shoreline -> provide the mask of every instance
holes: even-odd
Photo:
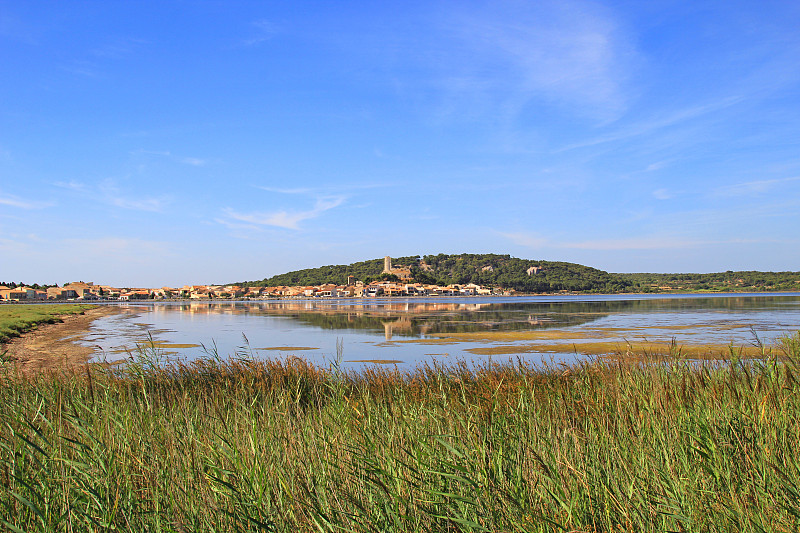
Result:
[[[420,295],[356,297],[302,296],[275,298],[212,298],[208,299],[178,298],[139,299],[127,300],[87,300],[75,299],[67,300],[17,301],[9,302],[0,300],[0,305],[42,305],[87,304],[103,307],[137,305],[150,305],[158,303],[246,303],[302,301],[356,301],[360,302],[394,300],[423,300],[472,299],[485,298],[490,299],[544,297],[648,297],[652,298],[665,297],[696,297],[705,296],[710,297],[743,296],[800,296],[800,290],[793,291],[783,290],[781,291],[713,291],[626,292],[608,293],[574,292],[518,293],[507,295],[496,294],[486,295]]]
[[[91,325],[96,319],[120,312],[115,306],[104,305],[87,310],[80,314],[73,314],[60,317],[60,322],[49,324],[41,324],[34,329],[10,340],[0,346],[0,353],[4,352],[10,367],[22,374],[28,375],[45,371],[65,370],[77,367],[88,362],[94,354],[93,347],[81,346],[73,341],[88,331]]]
[[[39,325],[33,329],[0,345],[0,354],[5,353],[6,365],[22,374],[33,374],[45,371],[69,370],[87,363],[96,355],[95,347],[79,345],[76,341],[90,331],[91,324],[97,319],[105,316],[122,313],[129,307],[148,307],[160,304],[261,304],[271,302],[334,301],[359,303],[419,300],[457,300],[506,298],[510,299],[538,297],[619,297],[646,298],[704,297],[724,297],[797,296],[797,292],[782,292],[754,293],[739,292],[727,293],[620,293],[606,294],[572,293],[519,294],[511,296],[492,295],[488,296],[389,297],[351,298],[301,298],[230,300],[224,299],[202,300],[176,300],[164,299],[158,300],[108,301],[92,302],[96,307],[87,310],[80,314],[62,315],[59,322]],[[11,305],[30,305],[25,302]]]
[[[489,299],[539,297],[648,297],[656,298],[663,297],[705,296],[710,297],[739,296],[800,296],[800,290],[796,291],[769,291],[753,292],[749,291],[691,292],[630,292],[608,293],[570,292],[540,293],[518,293],[510,295],[434,295],[351,297],[334,297],[330,296],[310,297],[258,298],[239,298],[229,299],[225,298],[205,299],[171,298],[123,300],[80,300],[2,303],[0,305],[36,305],[82,303],[88,303],[99,306],[128,305],[149,305],[159,303],[243,303],[303,301],[352,301],[361,302],[391,300],[414,300],[479,299],[485,298]]]

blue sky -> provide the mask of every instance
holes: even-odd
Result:
[[[396,2],[57,2],[0,0],[0,280],[59,284],[79,279],[124,286],[156,286],[258,279],[289,270],[382,257],[432,253],[508,253],[522,258],[572,261],[614,272],[705,272],[732,269],[799,270],[800,259],[800,5],[796,2],[678,1]]]

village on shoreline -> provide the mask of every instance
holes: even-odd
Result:
[[[185,285],[181,287],[140,288],[111,286],[81,281],[51,286],[0,285],[0,303],[50,301],[105,301],[186,300],[198,301],[219,300],[259,300],[282,299],[407,297],[468,296],[511,296],[541,294],[621,293],[625,294],[726,292],[786,290],[795,292],[800,281],[799,273],[777,273],[792,275],[787,278],[775,278],[775,273],[742,272],[736,273],[729,271],[718,275],[723,277],[713,281],[699,280],[694,285],[680,281],[688,275],[663,275],[641,274],[642,280],[634,286],[629,281],[624,290],[603,290],[608,284],[597,290],[577,290],[558,285],[550,290],[527,291],[512,287],[491,284],[483,285],[471,282],[447,284],[423,283],[416,280],[409,266],[392,265],[392,257],[386,256],[383,261],[383,269],[379,275],[370,274],[360,281],[348,274],[345,284],[329,283],[312,284],[307,282],[320,280],[305,279],[306,284],[286,285],[268,284],[266,279],[262,282],[244,282],[220,285]],[[526,266],[522,276],[533,277],[549,271],[541,265]],[[749,287],[744,278],[753,274],[759,274],[761,279],[752,280]],[[482,272],[493,271],[491,264],[478,267]],[[281,281],[303,281],[302,275],[288,280],[285,275]],[[728,274],[740,276],[726,282]],[[431,270],[429,266],[422,262],[423,271]]]
[[[0,285],[0,301],[18,301],[66,300],[93,301],[171,300],[250,300],[316,298],[355,298],[431,296],[484,296],[497,295],[510,296],[516,294],[516,290],[497,287],[485,287],[473,283],[448,285],[444,286],[414,282],[410,268],[402,266],[393,266],[390,256],[385,256],[382,279],[365,282],[348,275],[347,283],[342,285],[330,283],[314,285],[276,286],[244,286],[236,284],[220,285],[186,285],[180,288],[169,287],[153,288],[121,288],[81,281],[43,289],[22,286],[10,288]]]
[[[510,296],[518,293],[512,289],[484,287],[476,284],[452,285],[443,286],[410,282],[382,281],[363,282],[350,279],[346,285],[327,284],[308,286],[245,287],[238,285],[194,285],[177,288],[170,287],[152,288],[121,288],[87,282],[76,282],[45,289],[0,286],[0,301],[6,302],[63,301],[119,301],[164,300],[250,300],[320,298],[355,298],[431,296],[488,296],[495,295]]]

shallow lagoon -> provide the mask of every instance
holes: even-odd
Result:
[[[672,339],[681,353],[691,358],[714,358],[730,352],[730,347],[754,351],[755,334],[768,345],[778,337],[800,330],[800,294],[739,294],[735,295],[576,295],[474,298],[294,300],[233,302],[179,302],[118,304],[121,312],[97,320],[79,343],[95,347],[98,360],[112,361],[128,357],[138,346],[153,343],[164,356],[187,360],[215,354],[221,357],[301,357],[325,365],[336,359],[337,341],[341,342],[344,365],[352,368],[374,363],[396,364],[401,367],[436,361],[446,363],[458,360],[499,361],[518,357],[535,361],[573,362],[594,356],[632,352],[668,352]]]

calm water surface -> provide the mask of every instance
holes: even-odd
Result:
[[[515,340],[515,333],[542,332],[551,344],[585,342],[586,338],[623,343],[627,340],[647,340],[667,343],[673,338],[681,344],[751,344],[755,333],[766,343],[772,343],[777,337],[800,330],[800,294],[758,294],[754,295],[628,296],[541,296],[502,298],[303,300],[215,303],[204,302],[188,303],[119,304],[121,313],[97,319],[80,343],[95,347],[98,358],[111,361],[127,357],[139,344],[153,342],[166,357],[189,359],[216,354],[220,356],[274,357],[299,356],[324,365],[335,359],[337,341],[342,342],[345,365],[356,368],[372,361],[391,361],[403,367],[436,360],[447,363],[457,360],[477,361],[522,357],[526,359],[571,362],[586,356],[524,349],[529,341]],[[513,352],[518,345],[521,355],[479,356],[466,350],[502,346],[505,352]]]

